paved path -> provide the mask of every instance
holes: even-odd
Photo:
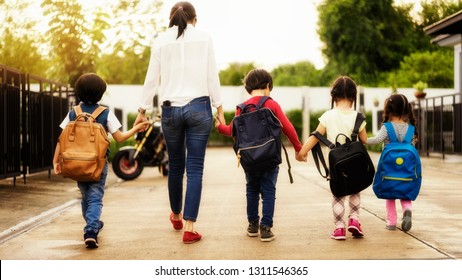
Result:
[[[410,232],[384,230],[384,201],[376,199],[370,187],[362,193],[361,222],[366,235],[362,239],[353,239],[350,234],[345,241],[336,241],[329,238],[333,227],[331,209],[331,198],[327,182],[319,176],[312,162],[299,163],[291,159],[295,184],[289,184],[286,165],[281,165],[277,189],[277,197],[273,231],[277,238],[272,242],[262,242],[257,238],[251,238],[246,236],[245,191],[245,182],[242,170],[236,167],[236,160],[231,148],[210,148],[207,152],[203,196],[196,229],[203,234],[203,240],[195,244],[185,245],[181,241],[182,233],[173,230],[168,220],[169,210],[167,191],[167,179],[160,176],[156,168],[147,168],[136,181],[122,181],[110,174],[106,191],[102,218],[106,224],[99,238],[100,248],[96,250],[87,250],[83,244],[82,237],[83,220],[81,216],[78,190],[73,182],[53,175],[48,180],[47,173],[29,176],[26,186],[18,179],[16,188],[7,180],[0,181],[0,232],[0,260],[89,260],[93,259],[110,260],[341,260],[462,260],[462,163],[458,160],[442,160],[438,158],[423,158],[424,176],[421,194],[413,205],[413,226]]]

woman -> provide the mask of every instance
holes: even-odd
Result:
[[[196,13],[193,5],[188,2],[178,2],[171,8],[169,28],[157,37],[152,48],[150,61],[143,90],[141,105],[135,124],[146,119],[145,114],[146,109],[152,106],[153,96],[158,92],[162,110],[162,127],[169,155],[169,165],[168,186],[171,211],[170,220],[175,230],[183,229],[182,218],[186,221],[184,227],[183,242],[187,244],[199,241],[203,236],[194,230],[194,224],[197,218],[201,198],[205,151],[213,121],[211,105],[216,107],[220,121],[225,122],[219,89],[220,85],[212,41],[209,35],[194,28],[197,21]],[[183,178],[186,169],[187,182],[183,213],[182,214],[183,194]]]

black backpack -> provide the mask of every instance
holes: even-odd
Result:
[[[290,171],[290,164],[286,150],[281,141],[281,124],[279,120],[269,108],[263,108],[263,104],[271,97],[263,96],[257,105],[243,103],[236,106],[241,110],[241,114],[233,119],[233,134],[235,142],[233,147],[238,159],[238,167],[240,163],[246,172],[259,171],[275,168],[282,162],[281,153],[281,145],[284,149],[289,167],[289,176],[292,184],[293,181]]]
[[[344,134],[338,134],[334,145],[326,138],[316,131],[310,134],[317,137],[319,141],[312,150],[314,160],[320,175],[330,181],[330,188],[334,196],[341,197],[357,193],[365,189],[372,184],[375,172],[374,165],[366,149],[362,143],[357,140],[359,128],[361,124],[364,120],[364,116],[358,112],[351,138],[351,139]],[[329,155],[329,167],[328,169],[319,143],[322,143],[330,148]],[[346,142],[340,145],[337,141],[338,137],[346,137]],[[323,166],[326,175],[323,175],[320,169],[319,160]]]

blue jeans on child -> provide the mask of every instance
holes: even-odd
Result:
[[[162,128],[167,146],[169,162],[168,185],[170,204],[173,213],[177,214],[181,213],[183,198],[183,180],[185,169],[187,177],[187,184],[185,197],[183,218],[186,220],[196,221],[198,214],[201,197],[205,152],[213,122],[211,106],[209,97],[201,97],[193,100],[187,104],[181,107],[173,106],[162,106]]]
[[[100,219],[103,205],[102,201],[104,194],[104,192],[108,170],[108,163],[106,163],[101,176],[100,180],[96,182],[77,182],[82,195],[81,202],[82,214],[86,222],[86,226],[84,228],[84,233],[91,231],[98,234],[100,227]]]
[[[276,186],[279,170],[279,165],[273,169],[255,172],[246,172],[246,183],[247,211],[248,222],[259,221],[259,206],[260,194],[262,199],[262,218],[260,224],[271,227],[273,226],[273,220],[275,205]]]

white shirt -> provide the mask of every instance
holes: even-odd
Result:
[[[151,56],[147,73],[146,75],[140,107],[147,109],[152,108],[154,94],[158,93],[160,105],[164,100],[169,100],[173,106],[182,106],[199,97],[210,96],[213,107],[218,107],[222,105],[220,91],[220,84],[213,45],[210,35],[204,32],[198,31],[192,24],[188,24],[182,36],[177,39],[178,27],[174,26],[169,29],[157,37],[151,50]]]
[[[340,110],[335,108],[325,112],[319,119],[320,123],[326,128],[326,138],[330,141],[335,144],[336,142],[337,135],[341,133],[344,134],[350,138],[354,127],[357,115],[357,112],[353,110]],[[366,123],[364,120],[360,127],[358,133],[362,131],[366,127]],[[339,136],[337,140],[341,144],[345,143],[345,137]]]

